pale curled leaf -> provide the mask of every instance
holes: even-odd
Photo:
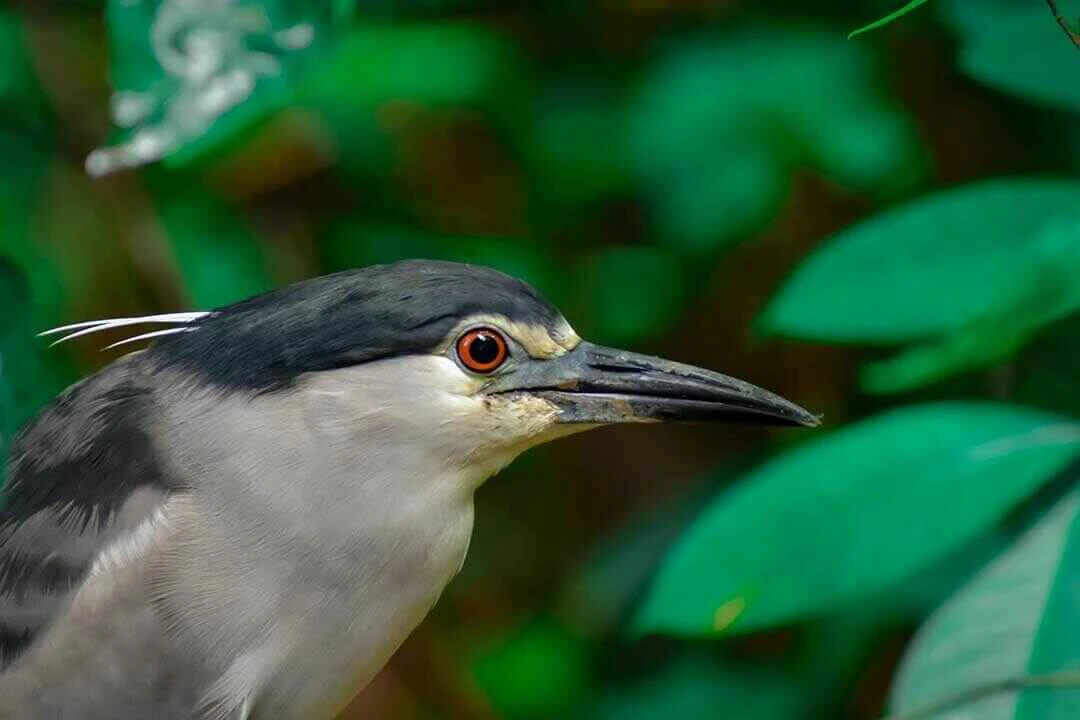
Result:
[[[86,171],[95,176],[159,161],[180,152],[184,147],[205,140],[217,131],[224,135],[254,121],[280,106],[291,90],[288,65],[314,47],[321,28],[319,21],[330,11],[324,0],[296,11],[283,0],[256,2],[252,0],[110,0],[107,17],[111,36],[114,92],[111,104],[112,121],[126,136],[121,143],[93,151],[86,160]]]
[[[1080,712],[1080,691],[1034,682],[1040,676],[1050,678],[1080,666],[1080,626],[1075,622],[1079,607],[1074,584],[1080,572],[1080,523],[1078,519],[1078,499],[1075,492],[1061,501],[1027,534],[964,587],[931,617],[915,637],[893,688],[892,708],[897,717],[953,718],[960,717],[984,720],[1042,720],[1077,717]],[[1016,692],[1027,684],[1039,688]]]

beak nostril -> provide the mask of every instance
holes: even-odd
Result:
[[[640,367],[636,367],[629,365],[621,365],[602,363],[590,363],[588,367],[603,372],[620,374],[623,373],[641,373],[644,368]]]

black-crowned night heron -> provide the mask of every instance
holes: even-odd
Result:
[[[429,610],[464,562],[473,525],[473,492],[530,446],[604,424],[665,420],[727,420],[813,426],[816,418],[790,402],[744,382],[697,368],[581,341],[561,314],[528,285],[487,268],[441,262],[412,261],[334,274],[289,286],[220,310],[81,324],[67,328],[75,335],[147,321],[171,324],[148,350],[124,357],[63,393],[14,439],[0,527],[0,642],[6,668],[0,676],[0,715],[19,719],[224,718],[330,718],[372,678]]]

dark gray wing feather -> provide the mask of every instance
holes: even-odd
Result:
[[[155,411],[139,354],[118,361],[64,392],[21,431],[12,442],[0,514],[0,670],[18,656],[64,605],[67,597],[85,576],[101,549],[138,526],[162,501],[170,489],[151,449],[151,440],[145,430]]]

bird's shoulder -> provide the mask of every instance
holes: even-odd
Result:
[[[154,401],[143,360],[137,355],[118,360],[98,373],[70,387],[37,415],[13,440],[7,466],[7,479],[0,508],[0,669],[24,649],[62,606],[64,598],[80,583],[103,548],[135,529],[163,502],[171,487],[159,463],[146,427],[154,421]]]

